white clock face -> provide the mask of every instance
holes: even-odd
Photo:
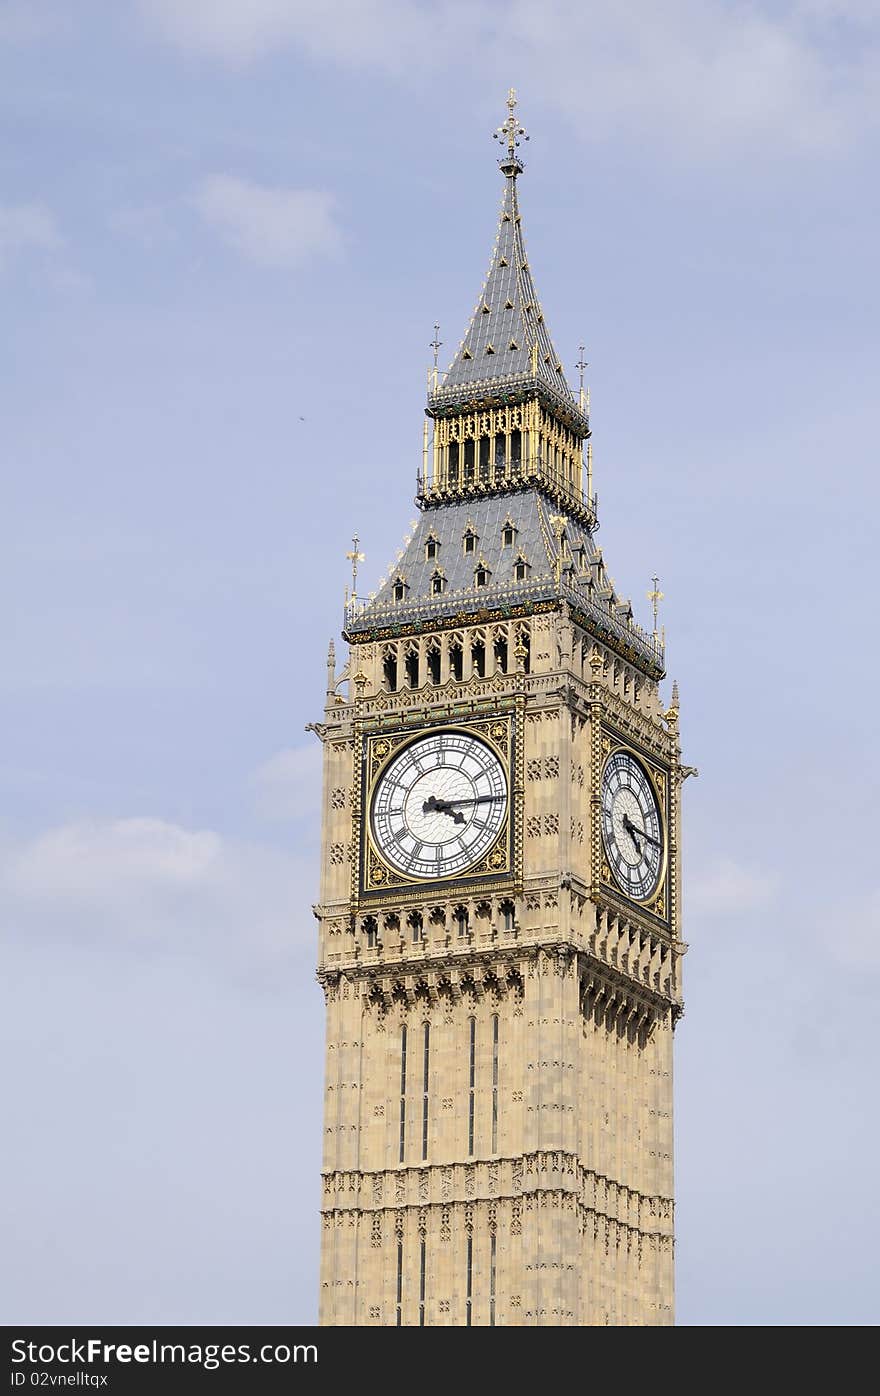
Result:
[[[664,852],[662,823],[658,804],[649,778],[641,764],[627,752],[617,751],[607,761],[602,782],[602,829],[605,851],[615,879],[623,892],[633,900],[644,901],[654,893],[661,878]]]
[[[373,837],[384,858],[400,873],[420,879],[446,878],[466,871],[489,851],[507,818],[508,790],[504,767],[494,752],[482,741],[461,731],[440,731],[413,741],[392,759],[378,781],[371,812]]]

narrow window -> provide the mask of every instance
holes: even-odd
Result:
[[[411,929],[413,943],[417,943],[421,942],[423,934],[423,918],[420,912],[413,912],[408,919]]]
[[[489,1320],[490,1326],[495,1326],[495,1298],[496,1276],[496,1234],[492,1231],[490,1239],[490,1254],[489,1287],[490,1294],[489,1305],[490,1315]]]
[[[463,652],[461,644],[455,644],[450,647],[449,653],[450,663],[450,670],[454,680],[461,681],[463,677]]]
[[[515,535],[515,531],[512,525],[505,525],[502,531],[502,546],[513,546]]]
[[[489,575],[488,570],[484,567],[480,567],[476,569],[475,576],[475,583],[477,587],[484,587],[488,585]]]
[[[419,687],[419,656],[417,651],[413,650],[406,656],[405,663],[405,673],[407,686],[414,689]]]
[[[473,1259],[473,1240],[471,1236],[467,1237],[466,1274],[466,1326],[472,1326],[472,1281]]]
[[[434,684],[439,684],[440,680],[440,651],[435,649],[428,652],[427,661],[428,673],[430,682]]]
[[[462,907],[457,907],[455,913],[455,917],[458,937],[463,938],[467,935],[468,927],[468,913],[466,908]]]
[[[405,584],[398,580],[394,585],[393,593],[395,602],[402,602],[405,597]]]
[[[501,673],[507,673],[508,667],[508,647],[506,639],[497,639],[494,645],[494,649],[496,665],[496,670]]]
[[[402,1239],[399,1239],[397,1245],[397,1272],[396,1295],[396,1326],[402,1326],[402,1290],[403,1268],[403,1244]]]
[[[485,676],[485,647],[483,643],[478,642],[473,645],[471,653],[472,663],[472,670],[474,675],[481,678]]]
[[[511,469],[513,474],[519,474],[522,456],[522,436],[520,430],[511,431],[510,440],[510,449]]]
[[[423,1058],[422,1142],[422,1156],[423,1160],[427,1159],[428,1153],[429,1096],[430,1038],[430,1024],[425,1022],[424,1027]]]
[[[367,949],[373,949],[377,948],[378,940],[378,925],[376,919],[372,917],[369,917],[364,920],[363,927],[366,939]]]
[[[383,668],[385,686],[387,690],[392,692],[396,691],[397,685],[397,664],[396,657],[392,654],[385,656]]]
[[[489,475],[490,451],[490,440],[487,436],[480,439],[479,448],[480,480],[484,483],[488,481]]]
[[[464,471],[463,473],[465,485],[472,484],[474,479],[475,448],[473,440],[469,440],[464,443]]]
[[[464,554],[473,554],[476,550],[477,535],[472,530],[468,529],[463,536]]]
[[[459,446],[458,442],[451,442],[448,448],[448,477],[450,486],[457,487],[459,475]]]
[[[420,1244],[420,1274],[419,1297],[419,1326],[425,1326],[425,1298],[426,1276],[426,1240],[422,1238]]]
[[[496,479],[503,478],[506,473],[506,437],[498,434],[495,438],[494,465],[494,470]]]
[[[443,593],[444,589],[445,581],[442,575],[438,572],[433,575],[431,581],[431,590],[433,595],[439,595]]]
[[[399,1124],[399,1161],[404,1162],[405,1146],[406,1104],[407,1040],[407,1028],[405,1024],[401,1028],[401,1070]]]
[[[503,929],[507,931],[514,929],[515,923],[515,907],[512,901],[506,901],[501,904],[501,911],[503,923]]]
[[[522,581],[526,579],[528,572],[528,563],[520,556],[516,562],[514,568],[514,572],[515,580]]]
[[[468,1118],[468,1154],[473,1156],[474,1150],[475,1098],[475,1062],[476,1024],[475,1017],[470,1017],[469,1022],[469,1095]]]
[[[492,1138],[491,1149],[492,1153],[497,1153],[498,1107],[498,1076],[499,1054],[499,1018],[497,1014],[492,1017],[493,1031],[492,1082]]]
[[[429,538],[426,543],[426,560],[430,561],[436,559],[439,549],[439,542],[434,538]]]

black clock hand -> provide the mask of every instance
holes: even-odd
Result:
[[[464,822],[464,816],[453,807],[460,805],[465,805],[499,801],[505,797],[501,795],[474,797],[465,797],[447,800],[431,795],[423,804],[423,813],[436,812],[450,814],[457,823]]]
[[[502,795],[487,795],[479,797],[472,797],[454,798],[444,803],[450,805],[454,805],[473,804],[498,801],[506,798]]]
[[[464,815],[452,808],[451,803],[447,801],[432,795],[423,803],[423,813],[435,812],[448,814],[452,818],[454,823],[464,823],[465,819]]]
[[[634,825],[627,815],[624,815],[623,822],[624,827],[636,843],[635,835],[642,837],[659,848],[661,847],[660,841],[642,829]],[[639,848],[637,842],[635,847]]]
[[[631,839],[635,847],[637,853],[641,858],[641,847],[636,836],[636,831],[626,812],[623,817],[623,826],[625,831]]]

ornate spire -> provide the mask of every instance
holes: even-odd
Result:
[[[532,277],[523,239],[517,192],[517,177],[525,168],[516,151],[521,141],[529,138],[515,116],[516,98],[512,88],[508,97],[508,117],[493,134],[507,149],[498,164],[505,177],[498,230],[487,274],[468,328],[447,372],[429,394],[429,409],[447,410],[459,402],[501,393],[506,402],[512,393],[532,394],[542,391],[558,409],[564,409],[582,438],[589,434],[588,418],[568,386],[560,358],[554,348]]]
[[[517,102],[515,89],[510,87],[507,98],[508,116],[502,124],[493,134],[493,138],[503,142],[507,147],[507,155],[499,161],[499,166],[505,174],[512,178],[523,171],[524,165],[515,152],[522,140],[529,140],[529,136],[514,115]]]

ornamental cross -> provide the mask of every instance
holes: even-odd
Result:
[[[346,553],[346,558],[351,562],[352,568],[352,585],[351,596],[352,602],[356,597],[356,587],[358,567],[359,563],[365,561],[365,555],[359,549],[359,537],[356,532],[352,539],[353,549]]]
[[[521,139],[530,139],[524,127],[520,125],[514,114],[517,103],[515,88],[510,88],[507,100],[508,116],[504,123],[493,133],[493,138],[507,143],[509,158],[514,158],[516,148],[520,143]]]
[[[588,364],[584,357],[585,351],[585,344],[579,345],[580,356],[575,366],[579,370],[580,378],[580,391],[582,396],[584,387],[584,371]]]
[[[664,594],[659,589],[659,578],[655,575],[652,579],[653,585],[653,590],[647,594],[647,598],[652,602],[653,608],[653,633],[656,638],[658,631],[658,613],[660,601],[664,598]]]
[[[439,340],[439,333],[440,325],[436,322],[434,326],[435,333],[434,338],[431,342],[429,347],[433,349],[434,364],[433,364],[435,372],[438,367],[438,358],[439,350],[443,342]]]

